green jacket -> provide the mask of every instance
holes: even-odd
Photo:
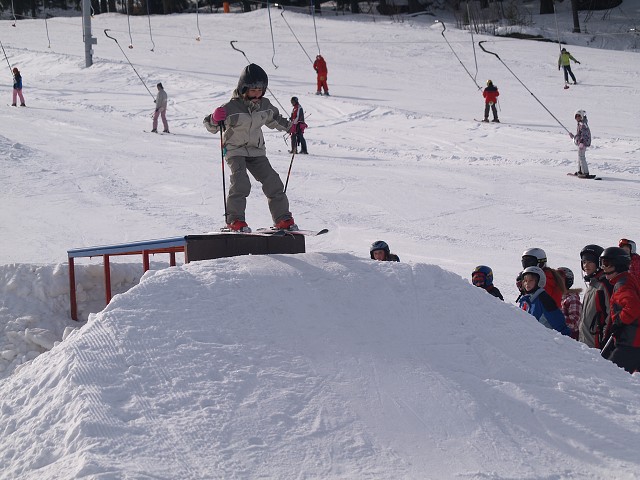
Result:
[[[564,51],[566,52],[561,53],[558,60],[558,67],[565,66],[569,66],[570,64],[570,60],[572,60],[577,63],[579,63],[568,51]]]

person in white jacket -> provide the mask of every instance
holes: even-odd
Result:
[[[153,121],[152,132],[157,133],[158,119],[159,115],[161,117],[164,129],[162,133],[170,133],[166,116],[166,112],[168,96],[163,87],[162,82],[157,84],[158,93],[155,102],[156,106],[155,111],[153,117]]]

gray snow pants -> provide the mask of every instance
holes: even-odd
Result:
[[[272,167],[266,156],[253,157],[233,156],[225,159],[231,171],[230,178],[230,185],[227,200],[227,223],[229,224],[236,220],[245,221],[246,198],[250,195],[251,183],[247,171],[251,173],[254,178],[262,184],[262,189],[268,200],[268,204],[274,224],[281,220],[291,218],[288,199],[284,191],[284,186],[278,174]]]
[[[580,148],[579,146],[578,151],[578,165],[579,171],[583,173],[584,174],[589,174],[589,171],[586,159],[586,153],[585,155],[586,148]]]

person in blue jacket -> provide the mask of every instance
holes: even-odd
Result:
[[[17,98],[19,97],[21,102],[20,106],[24,107],[26,106],[24,98],[22,92],[23,85],[22,84],[22,77],[17,66],[12,69],[14,79],[13,88],[13,99],[12,106],[16,106]]]
[[[546,327],[557,331],[565,335],[570,336],[571,332],[569,328],[566,324],[565,318],[553,299],[544,289],[546,281],[546,275],[540,267],[534,266],[526,268],[522,273],[522,288],[525,293],[520,297],[519,304],[522,309],[532,315],[542,324]]]

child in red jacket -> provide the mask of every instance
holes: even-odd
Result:
[[[487,80],[487,87],[483,91],[483,96],[485,99],[485,103],[484,118],[483,122],[489,122],[489,109],[491,108],[493,115],[493,122],[499,123],[498,115],[496,105],[497,101],[497,97],[499,96],[498,88],[493,84],[492,80]]]

